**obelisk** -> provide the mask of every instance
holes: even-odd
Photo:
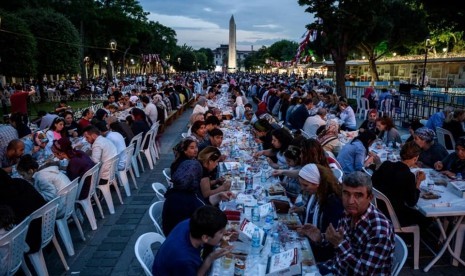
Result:
[[[235,21],[233,15],[232,15],[230,19],[229,26],[229,37],[228,58],[228,72],[232,73],[236,72],[236,26]]]

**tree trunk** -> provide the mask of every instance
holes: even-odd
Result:
[[[335,59],[333,58],[335,64],[336,82],[336,94],[345,98],[346,98],[345,79],[346,67],[345,69],[346,64],[346,60],[344,59]]]
[[[376,60],[374,58],[370,58],[369,61],[369,66],[371,71],[372,81],[372,82],[379,81],[379,75],[377,71],[376,64]]]

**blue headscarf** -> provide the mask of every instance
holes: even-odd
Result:
[[[202,177],[202,166],[198,160],[184,160],[178,167],[172,176],[173,188],[177,190],[197,191],[200,190],[200,181]]]

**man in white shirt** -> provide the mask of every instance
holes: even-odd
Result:
[[[147,116],[151,120],[152,124],[157,122],[158,118],[158,111],[156,105],[151,102],[149,97],[147,96],[143,96],[141,99],[142,103],[144,107],[144,111]]]
[[[100,178],[99,185],[107,184],[110,177],[110,165],[108,161],[112,158],[118,154],[117,150],[114,144],[108,139],[102,136],[100,132],[96,127],[91,125],[87,127],[83,130],[83,135],[87,142],[92,145],[92,152],[91,159],[96,163],[101,162],[102,164],[100,171]]]
[[[316,136],[317,129],[321,126],[326,124],[326,116],[327,112],[325,108],[318,108],[316,115],[312,116],[309,116],[306,120],[303,127],[304,132],[308,134],[311,138],[312,137]]]
[[[124,137],[118,132],[114,132],[108,129],[108,128],[105,122],[99,122],[95,125],[101,133],[101,135],[111,141],[115,146],[119,155],[118,170],[124,170],[126,161],[126,157],[127,157],[125,152],[126,146]]]

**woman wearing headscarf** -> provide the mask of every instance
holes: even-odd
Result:
[[[203,96],[200,96],[198,99],[197,103],[194,108],[192,114],[199,113],[200,113],[204,114],[208,109],[207,103],[207,99]]]
[[[165,193],[165,200],[162,215],[162,226],[165,236],[168,236],[172,229],[180,222],[190,217],[195,210],[200,207],[206,205],[216,205],[222,200],[228,200],[234,197],[231,192],[222,192],[212,195],[206,200],[203,196],[200,190],[200,182],[202,178],[202,166],[198,160],[186,160],[180,164],[178,169],[173,173],[171,178],[174,186]]]
[[[442,161],[448,154],[448,152],[444,146],[434,141],[435,135],[434,131],[426,127],[421,127],[414,132],[414,142],[420,147],[422,151],[420,154],[418,161],[418,165],[422,167],[426,167],[433,168],[435,163],[438,161]]]
[[[312,196],[305,207],[295,208],[293,210],[304,214],[303,219],[303,226],[296,231],[310,238],[311,243],[316,261],[321,262],[330,259],[334,256],[334,249],[332,245],[328,243],[322,243],[320,231],[326,231],[327,227],[331,224],[336,227],[340,218],[342,217],[344,209],[341,198],[342,194],[342,190],[341,186],[331,170],[320,165],[312,164],[306,164],[299,172],[299,180],[302,192],[306,192]]]
[[[327,151],[332,152],[336,158],[338,154],[342,146],[342,145],[338,138],[339,130],[339,124],[337,120],[335,119],[331,119],[329,120],[328,120],[323,131],[319,134],[318,135],[317,139],[318,141],[325,151]]]

